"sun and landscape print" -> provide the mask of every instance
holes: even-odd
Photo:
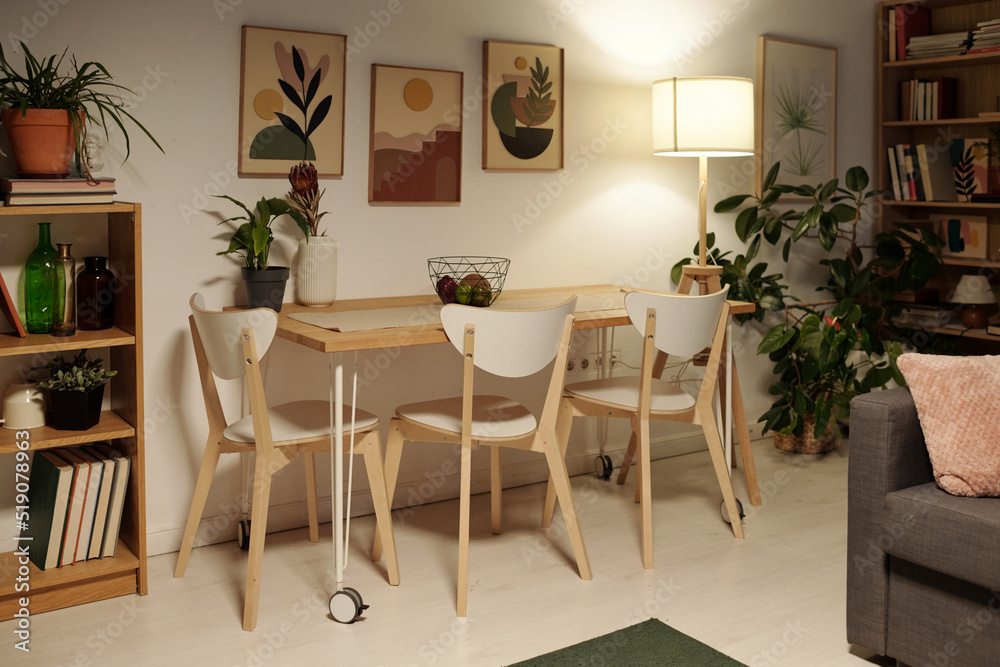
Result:
[[[340,176],[343,172],[345,36],[328,34],[243,26],[240,126],[241,139],[239,173],[245,175],[286,175],[291,167],[304,160],[314,163],[321,178]]]
[[[483,168],[489,170],[557,170],[563,168],[563,49],[551,46],[488,41],[484,45],[484,77],[486,92],[483,108]]]

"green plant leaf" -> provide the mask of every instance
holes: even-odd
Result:
[[[766,191],[772,188],[776,180],[780,170],[780,161],[771,166],[762,183],[762,191]]]
[[[795,330],[791,328],[786,329],[784,325],[777,325],[770,330],[761,341],[757,349],[758,354],[766,354],[777,351],[785,346],[793,339],[796,334]]]
[[[752,233],[749,228],[751,224],[756,221],[758,214],[758,207],[749,207],[740,212],[735,221],[735,229],[737,236],[742,242],[746,243],[749,235]]]
[[[741,194],[739,195],[734,195],[726,198],[717,203],[714,208],[714,212],[719,213],[723,213],[731,211],[743,204],[746,199],[750,198],[751,194]]]
[[[845,179],[845,183],[850,190],[860,193],[866,189],[869,183],[869,177],[866,170],[860,166],[855,166],[848,169]]]

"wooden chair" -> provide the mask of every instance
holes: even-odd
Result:
[[[326,401],[312,400],[291,402],[269,408],[266,404],[259,362],[269,349],[277,328],[277,313],[267,308],[227,312],[206,311],[202,295],[194,294],[190,301],[192,313],[189,320],[209,424],[209,434],[184,533],[174,576],[184,575],[220,454],[243,452],[256,452],[253,485],[252,521],[244,607],[243,630],[253,630],[256,625],[271,478],[300,452],[304,453],[309,531],[309,541],[318,542],[317,504],[314,456],[316,452],[329,453],[331,448],[330,404]],[[389,584],[398,585],[399,577],[378,433],[378,417],[358,409],[352,424],[350,405],[344,411],[344,437],[346,446],[353,429],[359,453],[363,453],[377,519],[378,533],[386,546]],[[219,398],[215,376],[225,380],[246,378],[250,401],[250,415],[231,424],[227,423]]]
[[[400,406],[390,424],[386,453],[386,479],[389,501],[393,497],[404,441],[461,443],[461,475],[457,601],[457,616],[466,616],[467,595],[471,473],[471,452],[477,445],[491,446],[491,501],[493,534],[500,533],[500,505],[501,491],[499,446],[543,453],[546,457],[553,486],[564,510],[564,516],[581,579],[590,580],[592,575],[582,533],[574,507],[571,488],[563,454],[570,423],[557,420],[574,318],[575,297],[552,308],[529,311],[509,311],[446,304],[440,314],[448,339],[464,357],[463,396]],[[538,419],[524,406],[508,397],[474,394],[474,368],[505,377],[524,377],[538,372],[551,362],[555,361],[542,411]],[[377,535],[372,558],[379,560],[381,548]]]
[[[638,443],[637,483],[636,494],[641,513],[641,555],[644,568],[652,568],[652,530],[649,435],[649,420],[654,419],[702,425],[714,468],[735,535],[742,539],[743,531],[724,452],[712,406],[721,358],[724,353],[724,340],[729,307],[726,301],[726,290],[712,294],[697,296],[636,291],[626,295],[625,304],[631,322],[644,336],[642,363],[639,378],[623,376],[589,381],[568,385],[561,402],[561,418],[582,416],[623,418],[629,419]],[[676,386],[652,376],[657,349],[669,355],[689,357],[707,347],[711,347],[697,399]],[[556,499],[551,481],[546,496],[543,524],[548,525],[551,520]]]

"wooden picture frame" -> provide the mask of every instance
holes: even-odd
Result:
[[[372,64],[369,170],[369,204],[410,204],[443,205],[460,203],[461,195],[463,105],[463,72],[457,71]]]
[[[760,195],[764,177],[776,162],[782,162],[777,182],[791,185],[815,185],[836,178],[837,48],[765,36],[758,39],[756,123],[756,190]],[[805,201],[801,198],[783,197],[790,201]]]
[[[0,295],[2,295],[2,301],[0,301],[0,312],[3,316],[11,325],[14,329],[14,334],[21,338],[26,338],[26,332],[23,326],[16,308],[6,284],[1,274],[0,277]]]
[[[287,30],[243,25],[242,31],[240,91],[238,175],[243,176],[286,176],[292,167],[304,160],[314,164],[320,177],[342,177],[344,162],[344,114],[346,55],[346,35]]]
[[[482,169],[489,171],[552,171],[564,169],[564,48],[552,46],[487,40],[483,42]]]

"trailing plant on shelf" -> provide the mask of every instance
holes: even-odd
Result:
[[[122,94],[134,94],[129,88],[115,83],[104,65],[91,61],[78,65],[75,57],[70,57],[70,72],[61,72],[68,48],[59,57],[54,55],[38,60],[22,41],[20,46],[24,52],[24,70],[21,74],[8,60],[0,44],[0,109],[4,110],[3,123],[9,127],[17,117],[25,118],[30,110],[60,110],[68,112],[68,122],[72,125],[73,156],[78,174],[89,173],[87,137],[87,124],[99,125],[107,138],[109,122],[121,130],[125,139],[126,161],[130,154],[130,140],[126,125],[126,120],[140,129],[162,153],[162,147],[145,127],[126,109]]]
[[[722,282],[729,287],[730,298],[755,302],[759,309],[752,317],[762,323],[768,313],[784,313],[784,321],[771,327],[757,348],[759,354],[769,354],[777,377],[769,389],[776,401],[760,418],[764,430],[786,435],[820,437],[840,418],[846,418],[852,396],[886,385],[891,380],[905,384],[895,364],[906,331],[892,323],[903,307],[892,298],[899,292],[922,289],[942,266],[937,252],[944,242],[930,229],[898,224],[891,232],[876,234],[872,243],[865,240],[867,208],[885,192],[869,188],[869,174],[860,166],[847,170],[842,188],[838,178],[814,186],[790,186],[776,183],[781,163],[773,165],[764,180],[761,194],[734,195],[715,204],[717,214],[741,209],[735,220],[735,232],[747,249],[738,255],[712,248],[708,260],[723,267]],[[829,255],[819,262],[828,268],[827,281],[815,289],[827,293],[829,298],[807,302],[791,293],[782,273],[768,273],[768,263],[756,259],[763,243],[781,247],[782,260],[787,262],[796,243],[816,244]],[[783,208],[781,200],[785,194],[810,200],[804,208]],[[684,257],[673,269],[672,277],[678,282],[682,266],[693,260]],[[813,426],[811,434],[804,431],[807,422]]]

